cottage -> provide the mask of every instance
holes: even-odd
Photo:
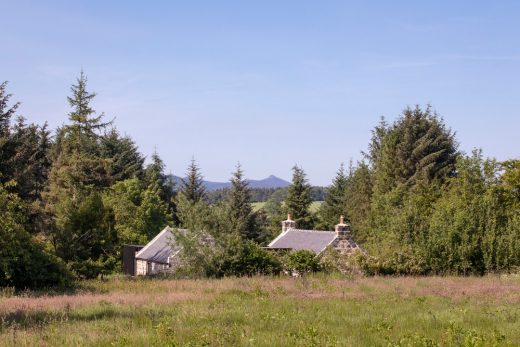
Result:
[[[152,275],[161,273],[170,272],[180,265],[179,255],[181,248],[175,241],[173,231],[168,225],[153,239],[139,251],[135,255],[135,260],[136,264],[135,271],[135,275]]]
[[[344,222],[344,217],[340,216],[340,222],[335,227],[335,231],[305,230],[296,228],[296,222],[292,219],[289,213],[287,220],[282,222],[282,233],[272,241],[267,247],[267,249],[276,250],[308,250],[320,255],[326,248],[331,247],[343,254],[347,254],[357,250],[361,250],[357,243],[353,241],[350,235],[350,226]]]

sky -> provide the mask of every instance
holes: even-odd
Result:
[[[97,93],[93,106],[116,124],[121,133],[131,136],[145,155],[150,156],[156,148],[166,164],[168,173],[183,175],[193,156],[206,179],[216,181],[228,180],[237,163],[241,163],[247,177],[257,179],[273,174],[289,181],[295,163],[304,169],[313,185],[329,185],[341,162],[359,161],[371,137],[370,132],[382,116],[393,122],[407,106],[430,104],[456,133],[461,150],[467,153],[474,148],[483,148],[484,155],[502,160],[520,157],[520,1],[515,1],[217,1],[0,1],[2,16],[0,67],[0,81],[7,80],[12,100],[22,102],[19,112],[31,122],[47,122],[53,128],[66,123],[69,110],[66,98],[82,68],[88,77],[88,89]]]

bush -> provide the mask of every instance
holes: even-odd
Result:
[[[311,251],[305,250],[293,250],[288,253],[285,257],[284,262],[284,269],[290,273],[296,274],[302,276],[306,273],[312,272],[316,272],[320,270],[320,265],[319,260],[315,253]]]

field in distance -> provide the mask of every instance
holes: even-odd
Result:
[[[102,281],[83,282],[83,288],[70,295],[37,295],[31,292],[21,296],[10,296],[7,290],[0,299],[0,345],[7,346],[301,346],[520,346],[520,278],[516,276],[398,278],[394,277],[350,278],[321,275],[303,278],[273,277],[231,278],[219,280],[130,279],[117,277]]]
[[[309,209],[311,213],[317,213],[323,201],[313,201]],[[266,202],[253,202],[255,203],[251,203],[252,207],[255,212],[259,210],[265,206]]]

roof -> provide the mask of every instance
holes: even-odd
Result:
[[[334,241],[336,237],[336,233],[332,231],[327,231],[305,230],[291,228],[281,234],[268,245],[268,248],[275,249],[309,250],[314,252],[317,254],[321,253],[326,247]]]
[[[174,255],[180,250],[180,246],[176,245],[172,229],[168,225],[153,239],[141,250],[136,254],[136,259],[144,260],[152,262],[167,264],[169,263],[169,258]]]

